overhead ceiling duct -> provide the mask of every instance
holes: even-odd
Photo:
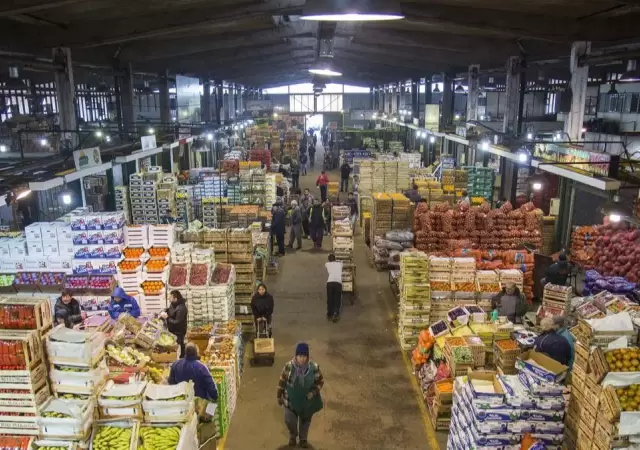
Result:
[[[404,17],[401,11],[399,1],[395,0],[307,0],[301,18],[305,20],[324,21],[383,21],[403,19]]]

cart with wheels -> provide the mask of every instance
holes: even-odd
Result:
[[[260,365],[267,365],[271,366],[274,364],[275,356],[275,348],[274,339],[270,336],[268,324],[266,318],[260,318],[256,320],[256,334],[253,343],[253,355],[250,360],[251,366]]]
[[[356,285],[356,268],[355,264],[348,262],[343,262],[342,285],[343,299],[344,301],[345,293],[348,294],[349,300],[351,305],[355,304],[355,299],[357,294]]]

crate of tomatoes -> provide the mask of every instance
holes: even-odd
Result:
[[[52,325],[52,316],[51,304],[47,298],[41,297],[15,299],[8,297],[2,297],[0,300],[0,328],[5,329],[28,330],[38,330],[42,332],[47,331]]]
[[[38,332],[34,330],[2,330],[0,333],[0,378],[4,375],[10,376],[20,374],[26,374],[39,365],[43,360],[43,350]]]

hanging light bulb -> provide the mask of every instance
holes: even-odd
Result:
[[[95,136],[98,138],[102,138],[103,134],[104,133],[100,130],[96,130],[95,132]]]
[[[148,134],[155,134],[155,129],[151,127],[147,130],[148,132]]]
[[[432,144],[436,142],[436,137],[433,135],[432,134],[429,138],[429,142]]]

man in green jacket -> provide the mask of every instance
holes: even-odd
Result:
[[[294,358],[285,365],[279,380],[277,395],[278,404],[285,407],[285,423],[289,431],[289,446],[296,446],[298,436],[300,448],[309,448],[307,438],[312,416],[323,408],[323,403],[320,393],[324,383],[323,376],[318,365],[309,359],[309,346],[305,343],[297,344]]]

